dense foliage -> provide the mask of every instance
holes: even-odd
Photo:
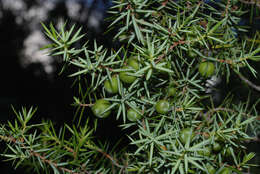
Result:
[[[247,171],[254,154],[247,151],[246,143],[253,140],[257,133],[258,123],[257,118],[258,114],[257,107],[259,100],[252,100],[249,95],[246,100],[239,100],[234,97],[232,91],[218,104],[214,100],[208,91],[207,79],[213,76],[225,77],[227,83],[231,83],[233,78],[240,78],[244,85],[260,92],[259,88],[247,79],[246,74],[257,78],[257,72],[252,65],[259,60],[258,35],[256,31],[249,40],[246,34],[248,27],[240,24],[243,15],[251,13],[250,20],[258,12],[257,8],[253,8],[237,0],[217,1],[188,1],[160,0],[156,1],[138,0],[116,0],[110,11],[110,19],[111,23],[106,34],[116,30],[115,43],[118,39],[121,44],[120,48],[106,48],[98,43],[85,41],[84,34],[74,25],[69,28],[65,24],[57,30],[52,24],[43,26],[46,36],[53,42],[46,46],[53,56],[63,56],[64,67],[61,72],[71,68],[74,72],[69,76],[75,79],[74,87],[79,90],[74,96],[76,111],[73,121],[70,125],[66,124],[60,129],[53,126],[52,121],[43,121],[38,124],[30,124],[29,120],[33,117],[36,110],[31,108],[27,111],[24,107],[21,112],[15,112],[17,116],[17,121],[0,126],[0,139],[7,142],[7,150],[2,154],[9,160],[13,160],[16,167],[21,165],[30,166],[28,170],[49,173],[148,173],[182,174],[189,173],[225,174],[233,172],[240,173]],[[98,125],[104,120],[113,117],[122,131],[127,130],[128,143],[111,144],[100,141],[94,136],[97,130],[103,128]],[[79,49],[78,43],[82,43]]]

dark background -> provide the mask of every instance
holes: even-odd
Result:
[[[67,20],[68,24],[76,24],[77,27],[83,26],[82,33],[87,33],[86,37],[90,40],[97,39],[99,43],[111,46],[112,39],[101,34],[106,26],[102,19],[107,16],[106,11],[111,4],[111,1],[95,0],[18,0],[0,0],[0,51],[1,49],[0,77],[1,81],[0,86],[0,122],[4,123],[8,120],[13,120],[15,116],[12,110],[11,105],[17,110],[20,111],[22,107],[28,108],[32,106],[37,107],[36,117],[38,124],[43,119],[51,119],[57,127],[61,126],[71,121],[74,115],[75,109],[71,104],[73,103],[73,94],[75,89],[72,87],[73,79],[68,77],[70,72],[66,72],[58,76],[61,69],[61,65],[60,60],[52,57],[46,61],[43,56],[41,61],[41,54],[46,56],[46,52],[39,52],[39,49],[48,42],[47,37],[35,37],[33,44],[26,44],[26,41],[36,33],[43,33],[43,29],[39,22],[43,22],[47,25],[51,22],[56,23]],[[24,173],[23,169],[14,170],[10,162],[0,162],[1,173]],[[38,51],[39,61],[31,61],[28,57],[34,57]],[[0,146],[1,150],[4,151],[4,146]],[[104,132],[113,132],[113,129]],[[53,69],[48,72],[48,68]]]
[[[70,105],[72,101],[73,92],[71,86],[73,79],[67,77],[70,72],[65,72],[64,74],[58,75],[62,65],[60,64],[58,59],[50,57],[53,61],[47,65],[52,68],[52,72],[46,72],[45,62],[44,57],[42,61],[32,61],[27,58],[26,51],[30,49],[33,45],[25,45],[26,39],[32,36],[35,31],[43,33],[43,29],[40,24],[40,22],[44,22],[47,26],[50,22],[57,23],[62,19],[67,20],[70,25],[75,23],[78,27],[82,24],[83,28],[82,33],[87,33],[86,37],[90,40],[96,38],[101,43],[109,45],[108,41],[112,39],[104,38],[99,34],[105,29],[105,25],[102,20],[105,15],[106,4],[101,0],[96,1],[80,0],[70,1],[81,6],[78,11],[78,15],[87,16],[82,19],[70,17],[69,13],[70,9],[65,5],[67,1],[53,0],[49,2],[53,2],[54,8],[50,10],[46,13],[46,19],[43,21],[33,21],[33,18],[28,19],[22,19],[22,22],[17,22],[19,15],[27,15],[26,12],[18,12],[9,7],[10,8],[4,8],[4,1],[0,1],[0,9],[1,13],[0,24],[1,55],[0,74],[1,80],[0,103],[1,119],[5,120],[10,118],[12,114],[10,107],[11,103],[16,108],[21,108],[21,106],[38,106],[38,115],[44,115],[48,117],[54,118],[57,122],[66,119],[68,115],[71,115],[73,109]],[[38,0],[5,0],[17,2],[22,1],[26,4],[26,9],[23,11],[29,11],[34,8],[37,9],[46,1]],[[33,39],[39,44],[39,47],[33,50],[30,56],[34,56],[33,53],[38,52],[44,56],[48,53],[39,51],[40,47],[48,44],[41,37]],[[89,26],[88,21],[91,13],[98,13],[104,16],[91,17],[97,20],[98,26]],[[43,35],[44,39],[48,39],[45,35]],[[26,66],[23,66],[23,62],[26,62]]]

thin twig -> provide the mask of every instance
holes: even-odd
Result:
[[[81,173],[73,172],[72,170],[62,167],[60,167],[54,162],[50,160],[48,160],[43,156],[42,156],[38,153],[31,150],[30,153],[33,156],[38,157],[45,163],[49,163],[47,164],[52,165],[58,169],[63,171],[66,172],[73,174],[83,174]],[[97,148],[94,149],[96,150],[102,154],[107,158],[116,166],[120,168],[125,168],[125,167],[117,163],[115,159],[111,156],[105,152],[101,149]],[[0,139],[10,142],[18,144],[21,144],[22,147],[26,147],[21,142],[16,139],[12,137],[2,136],[0,136]],[[85,171],[83,172],[89,174],[89,172]],[[70,151],[72,150],[73,151],[71,148]]]
[[[247,84],[253,88],[258,91],[260,91],[260,86],[258,86],[253,83],[247,79],[241,74],[238,74],[238,75],[240,78],[242,80]]]
[[[168,50],[168,52],[173,50],[173,48],[174,48],[178,45],[186,43],[186,41],[180,40],[181,41],[174,42]],[[163,54],[158,57],[156,63],[155,61],[156,64],[160,62],[167,54],[165,53]]]
[[[165,0],[165,1],[161,3],[163,4],[161,5],[166,6],[166,4],[167,4],[169,0]]]
[[[30,153],[32,155],[36,157],[39,157],[43,162],[55,167],[56,168],[63,171],[63,172],[67,172],[73,174],[83,174],[80,172],[81,173],[75,172],[72,171],[72,170],[62,167],[60,167],[57,165],[58,164],[50,160],[48,160],[43,156],[42,156],[38,153],[31,150]],[[89,174],[89,172],[85,171],[83,172]]]
[[[116,166],[120,168],[124,168],[125,167],[117,163],[115,159],[113,159],[113,157],[108,154],[100,149],[98,147],[97,151],[101,153],[107,158]]]
[[[65,145],[58,140],[60,139],[56,139],[54,136],[53,139],[57,144],[62,145],[63,145],[65,149],[69,152],[73,154],[74,158],[75,160],[76,158],[77,153],[71,148],[69,146]]]
[[[179,45],[187,43],[187,41],[183,40],[178,40],[180,41],[173,42],[173,43],[168,50],[168,52],[172,51],[173,49],[174,48]],[[158,57],[156,63],[155,61],[156,64],[160,62],[167,54],[165,53],[163,54]],[[200,6],[202,2],[201,0],[197,5],[198,6]],[[168,0],[164,1],[166,2],[165,5],[167,4]],[[183,14],[185,12],[184,10]]]
[[[230,3],[230,0],[228,0],[225,8],[225,13],[224,11],[223,17],[228,15],[228,11]]]
[[[219,62],[222,63],[233,64],[233,60],[229,60],[219,59],[215,59]]]
[[[87,142],[87,144],[86,142],[87,147],[91,149],[99,152],[111,161],[112,163],[113,164],[118,167],[121,168],[125,168],[125,167],[116,162],[116,161],[112,156],[105,152],[101,149],[92,145],[91,144]]]
[[[46,157],[43,156],[36,152],[32,150],[29,151],[31,156],[39,157],[37,158],[41,159],[41,161],[50,165],[53,166],[59,170],[72,174],[81,174],[83,173],[90,174],[90,172],[86,171],[78,173],[79,172],[74,172],[71,170],[64,167],[59,167],[57,163],[50,160],[47,160]],[[24,149],[26,146],[22,143],[23,141],[24,140],[20,140],[13,138],[15,137],[2,136],[1,134],[0,139],[1,139],[5,141],[10,142],[21,145]]]
[[[79,103],[80,106],[86,107],[90,107],[94,105],[95,104],[89,103],[91,104],[85,104]]]

